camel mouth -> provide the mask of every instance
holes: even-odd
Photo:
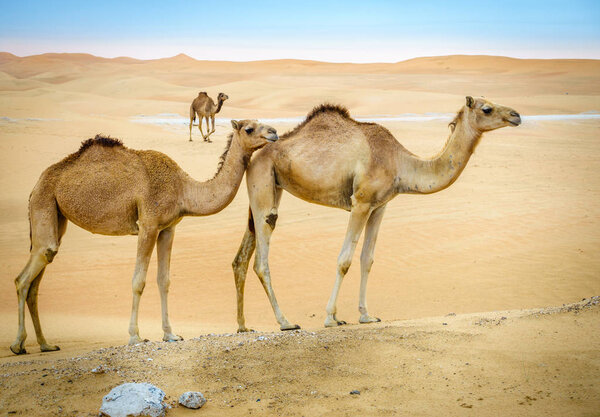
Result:
[[[521,120],[522,119],[518,118],[514,120],[506,119],[504,120],[510,124],[510,125],[515,127],[520,125],[521,124]]]
[[[269,135],[267,138],[265,135],[264,139],[265,139],[269,142],[276,142],[279,138],[277,134],[273,134],[275,135]]]

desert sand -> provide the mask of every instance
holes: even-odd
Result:
[[[480,55],[421,58],[394,64],[330,64],[310,61],[206,62],[182,56],[145,62],[129,58],[105,59],[83,54],[48,54],[23,58],[0,52],[0,220],[3,230],[0,245],[4,277],[0,282],[0,412],[7,415],[67,415],[96,415],[103,396],[118,383],[145,380],[158,384],[172,399],[189,388],[204,391],[210,402],[197,414],[349,415],[596,415],[600,405],[600,366],[598,306],[590,304],[584,309],[534,310],[576,302],[600,294],[600,150],[598,118],[543,118],[538,115],[573,115],[600,110],[600,60],[521,60]],[[187,341],[168,345],[161,342],[160,307],[153,261],[140,308],[140,333],[152,343],[126,348],[136,238],[92,235],[70,223],[57,257],[47,269],[40,291],[40,316],[48,341],[62,346],[59,352],[41,354],[28,317],[27,356],[14,356],[8,348],[17,333],[17,307],[13,281],[27,261],[29,242],[26,201],[43,169],[78,149],[80,141],[101,133],[122,139],[127,147],[163,151],[198,181],[212,177],[230,129],[228,118],[259,118],[284,133],[314,106],[326,101],[345,105],[354,117],[375,118],[412,152],[423,156],[436,154],[447,139],[449,118],[463,105],[465,95],[482,96],[517,109],[525,118],[521,126],[487,133],[459,180],[445,191],[430,196],[399,196],[389,204],[379,236],[368,292],[370,313],[383,319],[378,325],[358,325],[359,250],[341,289],[337,315],[351,324],[338,329],[321,328],[348,217],[344,211],[313,205],[284,194],[271,246],[270,265],[279,304],[289,320],[302,326],[301,333],[280,334],[262,286],[250,271],[246,291],[246,324],[262,333],[222,336],[236,330],[234,284],[230,266],[244,231],[247,214],[245,182],[231,205],[215,216],[184,219],[177,228],[171,265],[170,313],[173,329]],[[190,103],[199,91],[229,94],[210,144],[203,143],[196,127],[190,144],[186,124],[139,123],[140,119],[187,117]],[[175,407],[167,415],[190,415],[189,411]],[[102,364],[110,370],[94,375],[89,370]],[[416,121],[394,117],[414,114]]]

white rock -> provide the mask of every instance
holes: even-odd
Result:
[[[194,392],[190,391],[182,394],[179,399],[179,404],[180,404],[187,408],[196,409],[201,408],[206,402],[205,398],[201,392]]]
[[[99,414],[111,417],[164,417],[167,406],[163,401],[166,394],[162,390],[148,383],[125,383],[114,388],[103,398],[103,402]]]

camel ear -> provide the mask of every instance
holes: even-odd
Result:
[[[240,124],[238,121],[232,119],[231,122],[232,126],[235,130],[239,130]]]
[[[466,96],[466,104],[469,108],[473,108],[474,103],[474,99],[470,96]]]

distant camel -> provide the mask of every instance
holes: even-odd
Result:
[[[244,286],[250,257],[256,248],[254,268],[266,292],[281,330],[299,328],[288,322],[279,307],[272,288],[268,260],[269,242],[278,216],[277,211],[283,189],[308,202],[339,208],[350,211],[350,219],[342,249],[338,257],[336,281],[326,309],[325,327],[337,326],[346,323],[337,318],[336,302],[342,281],[350,266],[353,254],[362,231],[366,227],[361,257],[361,278],[359,304],[360,323],[381,321],[367,313],[366,288],[377,236],[387,202],[400,193],[428,194],[440,191],[451,185],[462,172],[484,132],[507,126],[518,126],[521,122],[520,115],[512,109],[485,100],[466,97],[466,104],[458,113],[450,125],[452,131],[442,151],[434,158],[420,158],[403,147],[386,128],[374,123],[362,123],[355,121],[344,107],[324,105],[314,108],[300,125],[282,136],[280,141],[266,147],[254,156],[246,174],[250,206],[248,225],[239,250],[232,264],[237,288],[238,332],[247,331],[243,309]]]
[[[52,351],[60,349],[47,343],[41,329],[38,313],[38,290],[45,268],[56,255],[69,220],[81,227],[96,234],[113,235],[138,235],[136,266],[132,281],[133,299],[131,319],[129,327],[130,344],[141,343],[138,327],[138,310],[152,251],[156,242],[157,248],[158,270],[157,279],[161,297],[163,341],[176,341],[182,338],[173,334],[168,317],[167,300],[171,250],[176,226],[184,216],[204,216],[217,213],[228,205],[236,194],[252,153],[266,144],[278,139],[275,129],[251,120],[231,121],[234,130],[222,155],[215,176],[206,182],[195,181],[165,154],[156,151],[127,149],[119,140],[98,136],[83,142],[80,149],[44,171],[30,195],[29,210],[31,247],[29,259],[24,269],[15,280],[17,290],[19,327],[16,340],[9,348],[16,354],[26,353],[24,343],[26,338],[24,304],[28,305],[41,351]]]
[[[190,125],[189,123],[190,136],[189,141],[192,141],[192,125],[197,113],[199,120],[198,125],[204,141],[211,142],[209,137],[215,130],[215,114],[220,111],[225,100],[229,98],[225,93],[219,93],[217,101],[219,102],[216,106],[214,102],[205,92],[199,92],[198,96],[193,101],[190,107]],[[205,136],[202,130],[202,120],[206,119],[207,129],[207,135]],[[212,123],[212,128],[210,130],[209,117]]]

